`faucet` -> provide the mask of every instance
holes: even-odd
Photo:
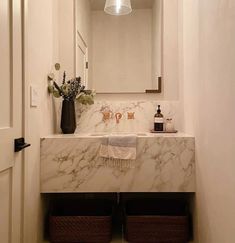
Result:
[[[119,123],[121,118],[122,118],[122,114],[119,112],[115,114],[116,121],[117,125]]]
[[[135,112],[127,112],[128,117],[127,115],[128,119],[129,120],[134,120],[135,118]]]
[[[108,112],[102,112],[103,116],[103,120],[104,122],[109,121],[111,117],[111,113],[107,111]]]

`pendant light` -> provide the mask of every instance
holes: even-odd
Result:
[[[109,14],[112,15],[126,15],[132,12],[131,1],[129,0],[106,0],[104,11]]]

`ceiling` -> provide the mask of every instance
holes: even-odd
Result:
[[[153,5],[154,0],[131,0],[132,8],[135,9],[151,9]],[[94,10],[103,10],[105,5],[105,0],[90,0],[91,4],[91,9]]]

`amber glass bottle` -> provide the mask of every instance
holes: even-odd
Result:
[[[157,113],[155,114],[154,119],[154,131],[158,131],[162,132],[164,129],[164,118],[161,112],[160,105],[158,105]]]

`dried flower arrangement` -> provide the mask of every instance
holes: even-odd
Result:
[[[85,90],[85,86],[81,84],[81,77],[77,77],[77,78],[66,81],[66,73],[64,72],[63,78],[62,85],[59,86],[55,80],[54,75],[55,74],[52,74],[48,75],[49,84],[48,85],[48,89],[49,93],[53,94],[54,97],[58,98],[62,97],[64,100],[71,101],[75,101],[75,100],[80,103],[86,105],[90,105],[94,104],[94,100],[95,92],[90,90]]]

